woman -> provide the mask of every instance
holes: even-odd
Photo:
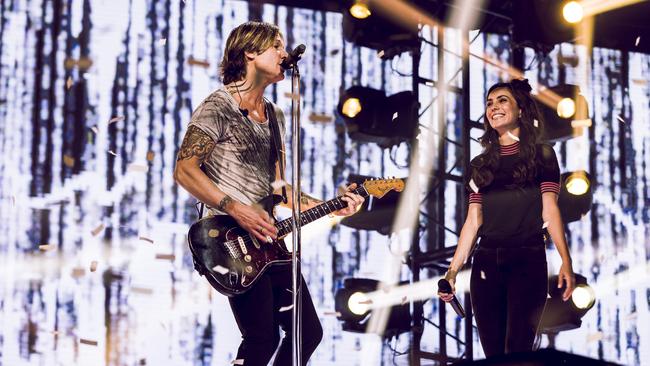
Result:
[[[545,252],[544,229],[547,229],[562,259],[557,287],[565,286],[563,301],[568,300],[575,286],[574,273],[557,202],[559,191],[559,167],[554,151],[550,145],[541,143],[541,116],[530,93],[532,89],[526,80],[513,80],[506,83],[497,83],[489,89],[486,100],[484,125],[485,131],[480,140],[484,151],[471,161],[470,191],[468,215],[461,232],[457,248],[445,278],[451,283],[453,292],[457,273],[466,261],[478,237],[482,238],[474,254],[470,286],[470,292],[480,340],[486,356],[532,350],[533,345],[547,296],[547,266]],[[447,303],[453,299],[453,293],[438,293]]]
[[[221,66],[224,88],[213,92],[194,111],[178,155],[174,177],[179,184],[210,208],[211,214],[227,214],[234,218],[238,224],[262,242],[276,239],[278,232],[271,217],[255,203],[273,192],[273,183],[281,180],[279,159],[272,144],[273,114],[277,118],[280,142],[284,146],[285,123],[282,111],[263,97],[266,87],[285,78],[281,63],[287,56],[282,35],[276,25],[260,22],[247,22],[235,28],[228,37]],[[233,365],[266,366],[275,353],[274,365],[290,365],[292,357],[292,279],[290,265],[268,269],[246,293],[229,298],[230,306],[242,335],[242,341]],[[305,366],[321,340],[323,331],[307,287],[303,279],[302,294],[302,361]],[[342,216],[352,215],[364,200],[361,196],[351,193],[356,185],[351,185],[343,198],[349,206],[335,213]],[[303,193],[300,198],[302,211],[313,207],[321,202]],[[283,204],[291,208],[291,187],[286,185],[288,201]],[[284,329],[285,335],[281,342],[279,329]],[[203,164],[205,171],[199,168]]]

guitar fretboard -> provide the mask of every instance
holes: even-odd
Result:
[[[322,203],[308,210],[302,211],[300,217],[300,225],[301,227],[335,211],[339,210],[348,206],[346,201],[340,199],[344,196],[338,196],[338,197]],[[291,223],[292,219],[291,217],[278,222],[274,225],[278,230],[278,237],[283,237],[292,232],[292,227]],[[369,196],[369,194],[363,186],[361,186],[351,191],[365,198]]]

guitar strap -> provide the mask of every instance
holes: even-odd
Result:
[[[280,170],[280,177],[284,182],[284,156],[282,153],[282,141],[281,143],[279,128],[273,104],[264,98],[266,113],[269,122],[271,146],[270,147],[270,156],[271,176],[274,177],[274,164],[276,160],[278,161]],[[201,201],[197,202],[198,219],[201,219],[203,215],[205,204]],[[284,203],[288,202],[285,184],[282,187],[282,198]],[[204,164],[200,164],[200,169],[205,173],[206,173]]]
[[[276,160],[279,162],[280,178],[284,182],[284,156],[282,147],[283,147],[280,135],[279,127],[276,116],[274,107],[273,107],[272,103],[265,99],[266,112],[269,122],[271,141],[271,147],[270,151],[271,155],[270,161],[273,168]],[[286,185],[282,184],[282,199],[285,205],[288,201],[286,190]],[[274,169],[272,168],[271,176],[274,176]]]

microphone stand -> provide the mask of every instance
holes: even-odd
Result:
[[[293,361],[293,366],[302,366],[302,360],[301,344],[302,336],[302,312],[301,303],[302,291],[301,287],[302,283],[300,256],[301,256],[301,221],[300,198],[301,189],[300,180],[300,168],[301,156],[299,147],[301,126],[300,125],[300,75],[297,62],[292,65],[292,134],[292,234],[292,298],[293,306],[292,311],[293,315],[292,328],[293,337],[292,341]]]

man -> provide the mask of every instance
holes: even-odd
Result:
[[[264,90],[267,86],[284,79],[284,71],[280,65],[287,56],[282,36],[276,25],[259,22],[247,22],[235,28],[228,37],[221,66],[221,73],[225,87],[214,92],[203,101],[194,112],[179,152],[174,177],[179,184],[210,208],[211,214],[227,214],[236,220],[240,226],[262,242],[277,238],[277,231],[269,214],[254,204],[273,192],[272,183],[281,179],[279,159],[284,159],[284,155],[273,160],[270,119],[265,110]],[[291,365],[291,328],[292,312],[285,309],[292,304],[290,265],[269,269],[250,290],[243,294],[228,298],[243,339],[237,354],[237,363],[247,365],[266,365],[273,355],[280,341],[279,326],[286,332],[273,365]],[[322,338],[322,328],[303,278],[302,309],[303,329],[302,348],[304,365]],[[350,192],[356,186],[351,185],[343,198],[349,206],[335,213],[344,216],[354,214],[364,198]],[[284,147],[285,120],[282,111],[273,105],[280,132],[281,147]],[[300,206],[304,211],[322,202],[303,193]],[[291,207],[291,187],[286,185],[288,201],[284,206]],[[202,163],[205,168],[205,174],[200,168]]]

